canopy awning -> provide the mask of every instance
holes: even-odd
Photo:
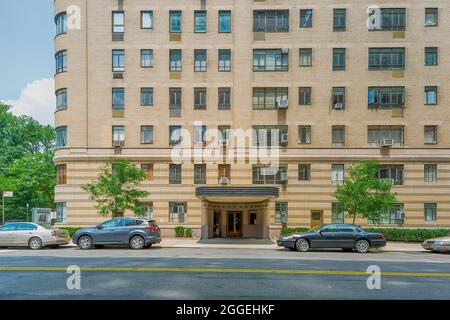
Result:
[[[198,187],[196,190],[196,196],[201,199],[211,202],[226,203],[238,203],[261,202],[278,198],[279,196],[279,187],[235,187],[221,186],[219,187]]]

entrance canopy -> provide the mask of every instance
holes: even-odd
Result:
[[[279,187],[234,187],[222,186],[220,187],[198,187],[196,190],[196,196],[201,199],[209,202],[226,203],[241,203],[262,202],[278,198],[279,196]]]

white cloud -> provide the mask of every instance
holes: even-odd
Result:
[[[18,100],[7,100],[5,103],[12,106],[11,111],[13,114],[18,116],[25,115],[32,117],[42,124],[54,125],[54,114],[56,103],[54,92],[54,79],[45,78],[40,80],[36,80],[30,83],[24,88],[22,89],[21,94]]]

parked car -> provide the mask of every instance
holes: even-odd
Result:
[[[436,238],[428,239],[426,240],[422,243],[422,247],[427,250],[429,250],[433,252],[450,252],[450,234],[449,236]]]
[[[94,227],[79,230],[73,235],[72,239],[73,243],[78,245],[80,249],[90,249],[94,247],[98,248],[107,245],[127,245],[132,249],[139,249],[148,248],[157,243],[161,243],[161,235],[160,228],[156,225],[154,221],[140,218],[116,218],[104,222]]]
[[[377,233],[369,233],[359,226],[344,224],[328,224],[320,226],[314,228],[305,233],[294,234],[283,236],[277,241],[278,246],[288,248],[293,251],[298,251],[305,252],[311,249],[336,248],[340,248],[349,251],[355,250],[356,252],[363,253],[367,253],[370,248],[377,248],[386,246],[386,241],[383,234]]]
[[[68,231],[49,226],[39,225],[34,223],[20,222],[10,222],[0,227],[0,247],[19,247],[24,246],[36,250],[47,246],[54,247],[61,245],[67,245],[70,241],[70,236]]]

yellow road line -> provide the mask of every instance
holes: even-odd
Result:
[[[362,271],[350,271],[328,270],[286,270],[258,269],[230,269],[208,268],[143,268],[121,267],[81,267],[80,271],[92,271],[115,272],[163,272],[208,273],[249,273],[272,274],[325,275],[340,275],[363,276],[369,275],[369,273]],[[381,272],[381,276],[412,277],[450,277],[450,273],[411,272]],[[0,271],[66,271],[67,267],[0,267]]]

